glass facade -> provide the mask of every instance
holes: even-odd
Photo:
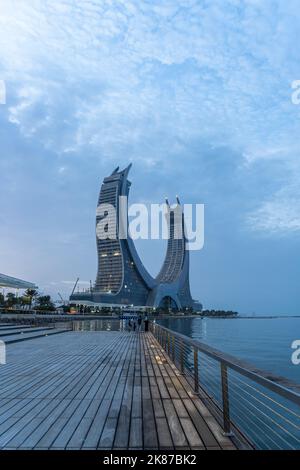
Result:
[[[143,266],[131,239],[119,239],[119,218],[119,196],[128,196],[131,183],[126,179],[131,165],[121,172],[118,167],[111,175],[105,178],[101,187],[98,204],[109,204],[116,209],[116,239],[110,239],[111,231],[111,222],[109,213],[97,214],[96,219],[96,225],[102,222],[105,228],[107,223],[107,237],[97,238],[98,271],[93,289],[89,292],[72,294],[69,302],[77,304],[125,305],[144,306],[156,308],[162,305],[170,305],[174,308],[180,309],[193,308],[193,301],[190,293],[189,280],[189,254],[185,247],[186,241],[184,234],[184,218],[180,208],[180,216],[169,206],[168,222],[169,226],[169,237],[167,251],[164,262],[157,278],[153,279]],[[178,232],[184,235],[180,239],[175,236]]]

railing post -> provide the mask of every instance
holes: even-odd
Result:
[[[180,364],[181,372],[184,373],[184,344],[183,340],[181,340],[180,345]]]
[[[170,355],[170,332],[168,332],[167,338],[168,338],[167,342],[168,340],[168,346],[167,349],[169,357]]]
[[[199,390],[199,381],[198,372],[199,374],[198,365],[198,351],[196,347],[194,347],[194,389],[197,394]]]
[[[223,425],[224,433],[227,437],[232,435],[231,429],[230,416],[229,399],[228,380],[228,374],[227,367],[222,361],[221,363],[221,379],[222,393],[223,415]]]
[[[175,362],[175,338],[176,337],[172,336],[172,358],[174,364]]]

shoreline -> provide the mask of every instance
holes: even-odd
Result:
[[[7,321],[33,322],[38,323],[43,322],[50,323],[68,321],[81,321],[104,320],[122,320],[117,316],[108,315],[78,314],[32,313],[20,313],[0,312],[0,323]],[[165,315],[155,316],[149,315],[149,319],[158,321],[169,319],[181,320],[188,319],[211,319],[216,320],[220,319],[233,320],[263,320],[296,318],[300,318],[300,315],[269,315],[254,316],[246,315],[230,316],[222,315],[218,316],[202,315],[190,315]]]

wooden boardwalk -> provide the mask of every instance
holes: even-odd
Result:
[[[7,364],[0,366],[0,449],[160,449],[164,450],[215,449],[235,449],[231,439],[222,435],[222,430],[201,400],[194,395],[189,385],[150,333],[106,332],[68,332],[63,334],[45,337],[8,345]]]

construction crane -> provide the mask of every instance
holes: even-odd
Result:
[[[63,304],[64,306],[65,304],[65,302],[62,297],[60,293],[58,293],[59,298],[60,296],[61,301]]]
[[[79,280],[79,276],[76,281],[72,291],[71,296],[73,295],[77,286]]]

